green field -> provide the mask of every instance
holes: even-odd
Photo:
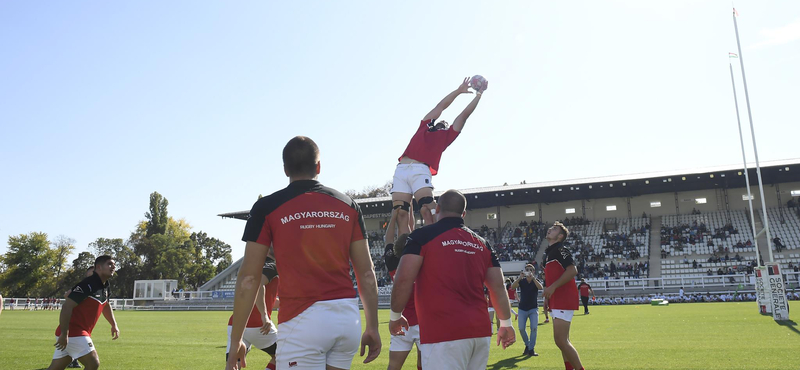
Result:
[[[769,317],[757,315],[755,303],[717,303],[675,304],[668,307],[634,306],[609,306],[593,307],[591,315],[577,314],[573,322],[572,339],[588,369],[800,369],[800,331],[796,324],[778,325]],[[150,312],[116,311],[121,333],[120,339],[111,342],[108,323],[101,317],[93,336],[103,369],[223,369],[228,312]],[[52,357],[57,311],[4,311],[0,317],[0,369],[42,369],[47,367]],[[508,349],[492,348],[488,369],[564,369],[561,356],[554,344],[551,324],[540,324],[536,349],[540,356],[531,358],[520,356],[522,345],[519,341]],[[386,369],[388,358],[388,310],[381,310],[380,315],[384,352],[373,364],[363,365],[357,355],[352,369]],[[248,357],[251,369],[262,370],[269,356],[258,351]],[[404,368],[415,369],[416,356],[411,355]],[[791,316],[794,322],[800,321],[796,308]]]

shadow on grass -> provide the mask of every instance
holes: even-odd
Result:
[[[800,335],[800,331],[795,327],[798,325],[795,321],[791,320],[787,320],[789,321],[782,321],[776,322],[778,325],[787,327],[788,329],[797,335]]]
[[[520,356],[505,359],[493,364],[486,368],[488,370],[498,370],[503,369],[516,368],[518,363],[523,361],[529,358],[529,356],[520,355]]]

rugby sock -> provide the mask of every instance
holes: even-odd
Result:
[[[269,363],[271,364],[268,364],[265,370],[276,370],[276,364],[275,364]]]
[[[573,366],[568,362],[565,362],[565,369],[568,370],[574,370]]]

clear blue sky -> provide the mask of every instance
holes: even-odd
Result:
[[[242,221],[216,218],[217,213],[248,209],[257,198],[287,185],[279,152],[292,135],[309,135],[322,147],[322,183],[343,190],[381,184],[391,179],[393,168],[421,118],[466,75],[483,74],[491,85],[458,140],[445,152],[435,184],[440,190],[643,172],[740,163],[741,159],[726,53],[736,52],[730,1],[451,1],[368,1],[240,2],[197,1],[65,2],[4,1],[0,5],[0,253],[5,253],[8,236],[37,231],[73,237],[80,252],[97,237],[127,238],[147,210],[149,193],[157,190],[169,200],[169,214],[232,245],[234,258],[243,255]],[[800,2],[788,1],[737,1],[738,17],[761,161],[799,157],[796,108],[800,97]],[[442,117],[451,121],[470,99],[461,96]],[[735,66],[743,114],[746,118],[739,66]]]

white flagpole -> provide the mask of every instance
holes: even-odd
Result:
[[[742,74],[748,114],[750,125],[755,157],[759,188],[761,199],[763,215],[762,219],[767,241],[768,253],[770,262],[774,262],[771,243],[771,236],[769,228],[769,224],[765,199],[764,196],[763,184],[758,156],[756,141],[751,111],[744,67],[743,62],[743,57],[738,32],[738,26],[736,20],[736,12],[734,8],[732,16],[733,18],[739,56],[738,54]],[[753,237],[757,239],[757,234]]]
[[[750,215],[755,247],[757,263],[760,267],[761,263],[760,252],[758,248],[758,239],[754,237],[757,233],[754,220],[754,215],[752,198],[750,187],[749,177],[744,145],[738,105],[738,101],[736,92],[733,72],[731,63],[729,61],[729,65],[731,77],[736,113],[743,159],[744,171],[746,182],[747,191]]]

